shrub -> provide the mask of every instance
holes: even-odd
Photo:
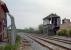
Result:
[[[58,31],[57,34],[57,35],[62,36],[67,36],[67,30],[66,29],[62,29]]]
[[[71,36],[71,29],[67,32],[69,32],[69,36]]]
[[[16,37],[16,43],[20,42],[21,37],[18,35]]]

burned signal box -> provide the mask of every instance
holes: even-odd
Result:
[[[44,18],[43,21],[43,32],[48,34],[49,35],[56,35],[56,31],[59,30],[61,22],[60,24],[61,19],[60,21],[60,16],[59,16],[55,14],[50,14],[50,15]]]

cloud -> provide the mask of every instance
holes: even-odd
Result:
[[[71,0],[4,0],[6,3],[12,15],[13,14],[14,15],[17,28],[21,28],[30,27],[36,27],[40,24],[41,24],[43,20],[42,19],[51,13],[55,13],[59,15],[60,16],[62,17],[60,18],[68,17],[66,18],[70,18],[71,14],[70,15],[71,9]]]

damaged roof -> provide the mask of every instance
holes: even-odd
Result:
[[[56,17],[60,18],[61,17],[56,14],[53,14],[53,13],[49,15],[44,18],[43,19],[43,20],[48,19],[52,19],[50,18]]]

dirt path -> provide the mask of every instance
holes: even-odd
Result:
[[[32,50],[30,42],[25,39],[22,39],[21,41],[20,48],[17,50]]]

